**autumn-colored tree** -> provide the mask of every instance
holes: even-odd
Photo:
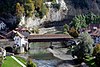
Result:
[[[42,8],[41,8],[43,4],[43,0],[35,0],[35,4],[36,10],[37,8],[40,12]]]
[[[29,17],[33,16],[34,10],[35,9],[34,2],[31,0],[26,0],[24,7],[25,7],[25,12],[26,16],[30,16]]]
[[[68,31],[69,34],[75,38],[79,36],[79,34],[77,30],[73,27]]]
[[[96,62],[98,66],[100,63],[100,44],[96,44],[96,46],[94,48],[93,54],[96,58]]]
[[[24,8],[22,4],[21,6],[20,3],[16,3],[16,10],[17,22],[18,24],[20,21],[22,15],[23,17],[24,12]]]
[[[20,3],[16,3],[16,15],[19,17],[23,15],[24,13],[24,9],[23,5],[20,5]]]

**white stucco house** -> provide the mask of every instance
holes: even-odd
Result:
[[[26,50],[28,50],[28,40],[25,38],[26,37],[17,31],[14,31],[15,34],[14,39],[14,44],[16,47],[20,47],[20,51],[22,51],[19,53],[22,53]]]
[[[0,30],[1,30],[5,29],[6,25],[3,21],[0,21]]]

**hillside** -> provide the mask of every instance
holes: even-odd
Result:
[[[61,7],[61,3],[58,3],[57,5],[57,1],[62,2],[63,0],[39,0],[40,1],[36,0],[0,0],[0,20],[4,22],[7,26],[5,27],[10,30],[11,30],[19,26],[19,22],[20,22],[22,16],[25,16],[25,20],[26,24],[25,22],[22,26],[26,26],[25,25],[28,27],[30,27],[30,24],[32,28],[35,25],[42,23],[46,21],[47,22],[49,22],[49,26],[48,24],[48,23],[42,26],[50,27],[54,26],[58,26],[56,25],[61,26],[62,26],[66,23],[70,23],[70,22],[74,16],[81,14],[87,14],[88,12],[92,12],[97,15],[100,15],[100,0],[81,0],[83,1],[77,0],[64,0],[65,2],[67,10],[66,8],[66,13],[65,11],[64,13],[62,8],[64,7]],[[51,6],[55,9],[49,9],[47,5],[45,5],[43,4],[47,2],[51,2],[53,6]],[[44,19],[44,16],[46,16],[48,17],[45,17],[45,21],[42,19]],[[41,18],[42,20],[44,21],[40,22]],[[27,21],[29,25],[27,26]],[[31,19],[28,17],[32,17]],[[48,16],[49,14],[51,16]],[[46,26],[47,24],[48,26]],[[35,20],[32,20],[33,19]],[[57,22],[54,22],[55,21]],[[50,23],[51,22],[53,23]]]
[[[65,0],[65,2],[69,10],[68,13],[68,15],[75,16],[75,15],[84,14],[88,13],[90,11],[98,15],[100,15],[100,0]]]

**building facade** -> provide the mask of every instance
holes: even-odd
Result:
[[[19,47],[19,52],[17,53],[24,53],[26,49],[27,52],[28,48],[28,41],[25,37],[25,36],[21,34],[17,31],[13,31],[16,33],[14,37],[14,47],[15,45],[18,49]]]
[[[0,30],[4,30],[6,28],[6,24],[2,21],[0,21]]]

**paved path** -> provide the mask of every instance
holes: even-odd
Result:
[[[25,65],[13,56],[10,56],[23,67],[27,67]]]

